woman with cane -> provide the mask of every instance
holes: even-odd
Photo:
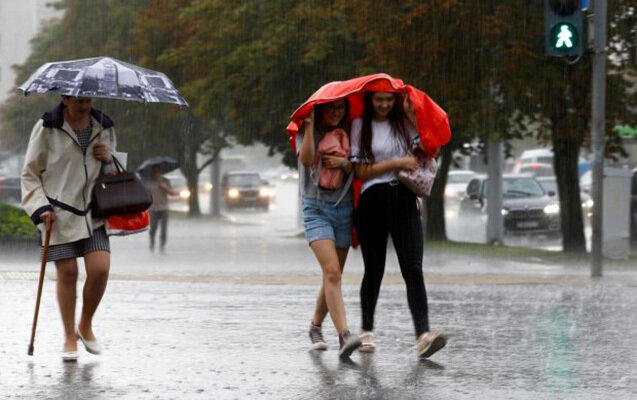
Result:
[[[93,218],[91,212],[91,195],[95,182],[103,168],[109,169],[116,144],[113,121],[92,107],[92,98],[62,96],[62,102],[53,110],[47,113],[35,124],[30,137],[22,173],[22,204],[34,223],[44,230],[43,225],[50,228],[50,243],[42,262],[55,261],[57,272],[57,297],[62,319],[65,337],[62,355],[63,361],[77,361],[77,339],[83,343],[87,351],[94,354],[100,354],[102,350],[93,330],[93,318],[106,287],[110,266],[110,247],[102,219]],[[79,324],[75,327],[76,290],[78,271],[77,260],[83,256],[87,276],[83,291],[83,303]],[[30,348],[32,354],[33,337]]]

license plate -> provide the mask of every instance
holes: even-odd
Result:
[[[517,225],[518,228],[535,228],[539,227],[539,222],[535,221],[527,221],[523,222],[518,222]]]

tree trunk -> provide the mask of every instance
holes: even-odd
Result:
[[[586,243],[584,233],[578,174],[578,160],[579,156],[580,140],[574,138],[558,139],[553,138],[554,152],[554,168],[557,180],[559,196],[563,251],[569,253],[582,253],[586,252]]]
[[[187,177],[188,185],[190,193],[189,202],[189,206],[188,217],[198,217],[201,215],[198,196],[198,174],[194,173],[189,173]]]
[[[452,146],[443,146],[441,150],[442,155],[438,173],[430,197],[424,201],[425,225],[425,239],[429,241],[447,241],[446,231],[444,205],[444,191],[452,159]]]

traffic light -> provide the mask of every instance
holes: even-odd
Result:
[[[580,5],[580,0],[544,0],[545,4],[545,49],[546,55],[553,56],[569,56],[578,57],[582,55],[584,38],[583,31],[583,14]]]

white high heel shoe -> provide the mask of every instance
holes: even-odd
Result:
[[[78,356],[77,351],[70,351],[68,352],[63,352],[62,354],[62,358],[63,362],[75,362],[78,360]]]
[[[102,347],[100,343],[96,340],[91,341],[85,340],[82,336],[77,328],[76,332],[77,336],[83,344],[85,348],[89,353],[97,355],[101,354],[102,350]]]

